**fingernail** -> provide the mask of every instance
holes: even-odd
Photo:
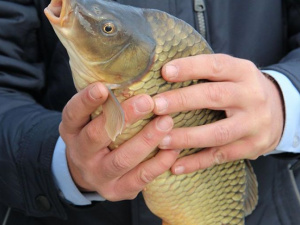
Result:
[[[161,117],[163,118],[159,118],[156,123],[158,129],[163,130],[161,131],[166,131],[171,129],[173,125],[173,121],[170,119],[165,118],[167,117]]]
[[[176,168],[175,166],[174,173],[177,175],[179,175],[184,173],[185,169],[185,167],[183,166],[177,166]]]
[[[224,157],[222,152],[217,152],[214,154],[215,162],[218,164],[222,164],[224,161]]]
[[[96,100],[101,98],[102,96],[102,94],[100,88],[99,89],[98,85],[94,85],[90,90],[89,93],[92,98]]]
[[[159,145],[160,148],[165,149],[168,147],[171,141],[171,137],[172,136],[168,135],[164,137]]]
[[[167,80],[172,80],[176,78],[178,75],[178,68],[176,66],[172,65],[166,65],[165,70],[165,78],[169,79]]]
[[[142,113],[149,112],[152,110],[152,105],[148,98],[144,96],[139,96],[141,97],[138,97],[134,103],[135,110]]]
[[[156,111],[159,113],[163,113],[168,107],[168,103],[166,99],[162,97],[156,97],[155,99],[154,97],[155,107]]]

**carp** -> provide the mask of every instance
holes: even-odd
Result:
[[[124,115],[119,103],[135,95],[144,93],[153,96],[159,93],[207,81],[203,80],[194,80],[178,83],[166,82],[161,76],[160,72],[163,65],[173,59],[201,54],[213,54],[212,49],[200,34],[193,28],[183,21],[162,11],[151,9],[143,9],[120,4],[109,0],[52,0],[49,6],[45,9],[45,13],[60,40],[67,50],[70,60],[70,65],[75,86],[78,91],[90,84],[99,81],[104,83],[110,90],[110,94],[106,103],[93,114],[94,117],[103,112],[107,121],[105,128],[112,140],[110,146],[112,150],[139,132],[155,116],[152,112],[145,118],[128,127],[124,128]],[[239,160],[214,166],[204,170],[200,170],[189,174],[175,175],[168,171],[158,177],[147,185],[143,192],[144,197],[147,205],[152,212],[163,220],[163,225],[243,225],[245,216],[249,215],[255,208],[258,198],[258,194],[256,177],[250,164],[247,160]],[[171,114],[174,121],[174,127],[201,126],[225,118],[225,112],[206,109],[201,109]],[[202,150],[194,148],[182,150],[179,157],[183,157]],[[154,149],[152,154],[148,158],[153,157],[158,150]]]

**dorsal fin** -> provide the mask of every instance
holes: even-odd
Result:
[[[249,161],[250,160],[245,160],[246,168],[246,182],[245,201],[244,206],[245,212],[245,216],[249,215],[252,213],[256,206],[258,201],[258,185],[257,181],[256,176],[252,167]]]

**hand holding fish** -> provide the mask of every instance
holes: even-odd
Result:
[[[104,128],[105,118],[101,115],[90,122],[90,114],[97,108],[104,103],[107,98],[108,91],[104,85],[100,83],[95,83],[82,90],[71,99],[63,110],[62,119],[60,126],[60,133],[67,146],[67,158],[70,171],[75,182],[82,191],[96,191],[106,199],[113,201],[133,198],[152,180],[170,168],[178,156],[179,152],[171,150],[159,152],[155,158],[142,162],[147,155],[159,144],[162,139],[172,128],[173,124],[172,119],[168,116],[158,117],[149,124],[136,136],[123,144],[113,151],[107,147],[111,141],[107,135]],[[125,113],[126,126],[138,120],[153,110],[154,104],[151,98],[146,95],[140,95],[123,102],[122,107]]]
[[[201,169],[207,168],[213,165],[240,159],[254,159],[273,150],[278,144],[282,134],[284,123],[284,117],[283,104],[281,94],[275,83],[262,74],[252,62],[220,54],[214,55],[201,55],[185,58],[175,60],[167,64],[162,70],[162,75],[167,81],[174,82],[178,82],[195,79],[207,79],[215,82],[198,84],[184,88],[175,90],[160,94],[154,97],[156,105],[154,110],[156,114],[161,115],[180,111],[206,108],[225,111],[227,118],[214,123],[196,127],[182,128],[175,129],[163,139],[159,148],[180,148],[205,147],[206,149],[197,153],[197,154],[179,159],[172,167],[172,173],[187,173]]]
[[[242,89],[237,88],[233,91],[244,91],[244,84],[252,90],[261,91],[253,86],[260,83],[254,80],[243,80],[237,76],[247,72],[245,65],[240,68],[239,62],[234,61],[236,71],[231,71],[220,63],[213,67],[213,62],[203,65],[201,69],[194,64],[189,67],[206,73],[194,77],[186,76],[187,82],[168,82],[161,77],[161,69],[165,64],[175,59],[204,54],[213,54],[212,49],[199,33],[183,21],[168,14],[157,10],[136,8],[119,4],[113,1],[87,0],[68,1],[52,0],[45,12],[59,38],[68,51],[74,84],[79,93],[90,84],[100,82],[111,89],[103,107],[99,108],[94,103],[87,107],[84,92],[70,101],[65,110],[62,124],[67,128],[77,123],[76,132],[61,129],[61,134],[68,146],[67,151],[70,170],[76,183],[84,190],[97,192],[108,200],[118,200],[134,198],[141,189],[147,205],[152,212],[162,219],[164,225],[227,224],[244,225],[244,218],[254,210],[258,198],[256,177],[249,163],[243,160],[216,165],[205,170],[199,170],[189,174],[175,175],[169,170],[178,158],[195,154],[192,166],[196,163],[202,148],[187,148],[184,142],[179,143],[178,147],[169,149],[183,149],[180,153],[176,150],[160,150],[156,148],[170,132],[170,138],[177,130],[171,131],[173,127],[197,127],[220,120],[217,124],[236,118],[240,114],[248,121],[248,110],[246,106],[239,112],[241,104],[220,105],[223,107],[214,107],[208,104],[201,105],[203,101],[181,104],[176,103],[176,94],[192,90],[187,96],[191,99],[201,93],[201,88],[211,84],[197,85],[210,79],[216,81],[224,81],[221,75],[226,77],[235,73],[236,77],[228,77],[229,87],[241,85]],[[180,89],[180,91],[168,92],[160,96],[167,96],[173,92],[175,107],[161,111],[162,116],[153,115],[154,103],[150,97],[167,91]],[[145,97],[144,101],[151,101],[151,106],[143,113],[136,113],[134,105],[141,95]],[[81,112],[80,117],[75,118],[83,123],[68,121],[68,115],[74,115],[74,108]],[[181,112],[168,115],[171,110]],[[164,129],[157,127],[162,121]],[[89,122],[89,114],[95,119]],[[224,108],[229,118],[225,119]],[[198,130],[194,133],[199,138]],[[188,60],[205,58],[197,57]],[[210,78],[204,75],[213,74]],[[242,95],[241,99],[249,100]],[[195,96],[195,88],[199,91]],[[258,69],[251,69],[252,73]],[[193,104],[196,110],[184,110],[193,109]],[[213,68],[213,73],[208,71]],[[105,102],[99,100],[99,104]],[[197,165],[191,167],[197,169]],[[191,131],[196,128],[187,129]]]

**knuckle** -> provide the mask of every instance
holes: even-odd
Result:
[[[153,136],[155,136],[152,132],[148,131],[144,132],[142,132],[141,137],[142,142],[145,148],[153,148],[155,147],[153,143],[155,137]]]
[[[257,68],[255,64],[251,61],[249,60],[241,59],[240,61],[245,68],[247,68],[247,71],[249,71],[249,73],[253,74],[257,74]]]
[[[264,88],[264,87],[259,84],[255,85],[252,85],[248,90],[248,95],[251,101],[256,103],[263,107],[267,104],[268,100],[268,96]]]
[[[255,89],[254,87],[251,91],[253,97],[255,101],[258,104],[262,106],[264,106],[267,102],[267,97],[263,90],[261,88],[257,87]]]
[[[112,168],[112,164],[110,162],[104,161],[100,166],[100,171],[102,171],[102,173],[101,173],[105,179],[110,180],[111,180],[115,179],[118,175]]]
[[[183,132],[182,139],[183,137],[183,146],[188,147],[192,146],[191,145],[191,140],[190,136],[188,132]]]
[[[182,107],[186,107],[188,102],[188,96],[185,95],[183,91],[179,90],[178,93],[178,98],[176,98],[178,102],[178,105]]]
[[[64,108],[63,111],[63,116],[62,120],[73,121],[75,121],[77,117],[76,118],[76,113],[75,111],[71,109],[70,104],[70,102],[68,102]]]
[[[248,82],[250,82],[251,80],[252,85],[248,85],[249,94],[258,100],[264,100],[266,97],[264,88],[261,84],[261,80],[262,76],[264,79],[264,76],[261,71],[259,71],[255,64],[252,62],[248,60],[241,59],[240,62],[247,74]]]
[[[151,182],[157,177],[164,173],[165,171],[169,170],[174,163],[177,157],[175,157],[173,158],[168,155],[164,154],[159,154],[159,152],[156,158],[155,156],[155,161],[151,170],[149,167],[148,169],[144,168],[141,168],[138,174],[137,180],[138,178],[138,183],[142,185],[143,186]]]
[[[201,160],[195,160],[194,165],[195,163],[194,168],[196,168],[197,170],[204,169],[205,169],[205,167],[202,162]]]
[[[170,157],[168,154],[168,156],[162,157],[161,158],[157,157],[157,167],[159,170],[155,172],[158,174],[153,174],[154,178],[153,179],[157,176],[161,174],[167,170],[172,166],[174,162],[177,157],[176,156],[173,161],[173,158],[174,157]],[[169,158],[166,158],[167,157]]]
[[[230,138],[230,132],[228,128],[224,126],[220,125],[216,126],[214,133],[215,137],[215,141],[217,145],[222,145],[228,143],[228,142]]]
[[[223,102],[224,97],[226,93],[224,93],[224,87],[223,87],[218,83],[207,83],[207,95],[206,93],[209,102],[210,101],[219,104]]]
[[[122,154],[123,155],[119,154],[115,154],[112,160],[112,164],[113,168],[117,171],[120,171],[127,170],[130,166],[129,160],[130,161],[126,155]]]
[[[211,64],[210,62],[211,67],[212,75],[215,76],[219,74],[223,69],[224,61],[225,61],[227,57],[225,55],[221,54],[216,55],[212,54],[211,57]]]
[[[251,160],[255,160],[262,154],[260,154],[262,149],[265,149],[265,144],[261,142],[262,141],[255,139],[251,138],[245,142],[245,144],[247,147],[248,153],[246,158]],[[260,139],[263,140],[264,140],[264,138]]]
[[[270,147],[270,143],[271,141],[269,137],[262,135],[264,136],[260,137],[257,141],[254,142],[256,143],[253,143],[254,147],[253,147],[255,150],[255,152],[260,152],[262,150],[268,149]]]
[[[264,107],[268,102],[268,97],[265,91],[262,87],[258,87],[257,92],[257,96],[258,100],[256,101],[260,102]]]
[[[154,180],[155,176],[154,174],[149,171],[145,170],[146,169],[141,169],[139,174],[138,179],[139,183],[142,183],[140,184],[145,185],[149,183]]]
[[[90,142],[97,142],[99,138],[99,136],[94,126],[87,126],[86,129],[87,138],[88,138]]]

